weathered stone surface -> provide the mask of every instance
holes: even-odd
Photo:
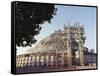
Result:
[[[65,26],[64,24],[64,29],[62,30],[58,29],[60,30],[54,32],[54,33],[51,34],[47,37],[41,40],[35,47],[28,50],[27,53],[40,53],[38,52],[42,53],[40,52],[45,53],[56,53],[54,52],[59,53],[57,52],[63,53],[68,51],[69,46],[73,47],[72,46],[72,45],[68,45],[67,47],[67,40],[69,43],[68,44],[72,43],[73,44],[73,42],[76,43],[74,42],[79,43],[80,39],[81,39],[82,42],[82,38],[80,37],[83,37],[78,34],[80,33],[82,35],[81,33],[85,31],[84,30],[83,26],[73,25],[75,26]],[[78,48],[75,44],[73,48],[76,48],[76,46],[78,50]]]
[[[62,31],[57,31],[55,32],[44,39],[39,42],[35,47],[28,50],[28,53],[39,52],[51,53],[56,52],[64,52],[64,51],[66,48],[66,44],[65,44],[63,39],[64,35],[63,37],[64,32]]]

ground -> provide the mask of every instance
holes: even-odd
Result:
[[[34,73],[38,72],[36,73],[41,72],[45,72],[52,71],[50,72],[55,71],[71,71],[78,70],[82,70],[86,69],[84,70],[89,69],[96,69],[96,66],[92,66],[88,65],[90,66],[82,66],[68,67],[61,67],[63,66],[57,67],[52,67],[54,66],[50,67],[52,66],[48,67],[42,67],[44,66],[38,67],[31,67],[33,66],[28,67],[16,68],[16,73],[32,73],[36,72]]]

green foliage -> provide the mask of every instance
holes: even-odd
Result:
[[[16,45],[19,46],[25,47],[26,46],[31,46],[31,44],[33,44],[37,41],[34,36],[39,34],[40,31],[42,27],[40,25],[44,24],[46,22],[46,20],[49,24],[54,15],[56,15],[56,12],[57,10],[53,4],[48,4],[32,3],[28,3],[16,2],[16,10],[15,15],[16,19],[15,20],[16,24],[15,22],[16,26],[15,25],[16,30]]]

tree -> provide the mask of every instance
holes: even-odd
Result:
[[[15,32],[16,38],[16,45],[19,46],[25,47],[26,46],[31,46],[31,44],[33,44],[37,41],[34,36],[38,34],[39,34],[40,30],[41,30],[41,26],[39,26],[43,24],[47,21],[49,24],[54,15],[56,15],[56,13],[57,9],[55,8],[54,4],[49,4],[43,3],[45,4],[41,3],[29,3],[23,2],[25,3],[21,2],[16,2],[16,7],[15,18],[16,16],[15,23],[16,21],[15,25],[16,23],[15,29],[16,27],[16,34]]]

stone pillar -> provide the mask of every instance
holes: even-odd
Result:
[[[67,39],[67,47],[68,59],[68,67],[71,67],[72,65],[72,57],[71,44],[71,39],[70,35],[71,37],[70,31],[71,33],[70,26],[68,23],[67,32],[67,37],[66,35]]]
[[[83,52],[83,46],[82,42],[80,43],[79,44],[79,55],[80,65],[83,66],[84,64],[84,60],[83,57],[84,59],[83,55],[84,57]]]
[[[57,56],[55,52],[54,57],[54,68],[57,64]]]
[[[64,66],[68,66],[68,53],[64,53]]]
[[[79,45],[79,58],[81,67],[83,64],[84,66],[84,61],[83,58],[84,58],[83,55],[84,57],[83,52],[83,42],[81,32],[80,28],[78,28],[78,33]]]
[[[68,39],[67,41],[67,46],[68,58],[68,67],[71,67],[72,65],[72,56],[71,47]]]
[[[32,65],[34,68],[35,64],[35,55],[32,55]]]
[[[34,57],[35,55],[34,65],[36,68],[36,61],[37,59],[35,54]]]
[[[47,52],[46,57],[46,65],[48,68],[48,65],[49,61],[48,63],[49,57]]]
[[[50,54],[48,54],[48,65],[50,68]]]
[[[36,58],[36,65],[38,68],[39,64],[39,55],[37,55]]]
[[[63,68],[64,64],[64,53],[62,53],[62,63],[61,65]]]
[[[50,58],[49,62],[50,68],[52,65],[52,54],[50,52],[49,60]]]
[[[44,53],[44,66],[46,66],[46,55]]]
[[[40,54],[39,57],[39,66],[43,66],[41,65],[42,63],[42,59]]]
[[[58,61],[59,57],[58,59],[58,53],[56,53],[56,67],[58,67]]]

